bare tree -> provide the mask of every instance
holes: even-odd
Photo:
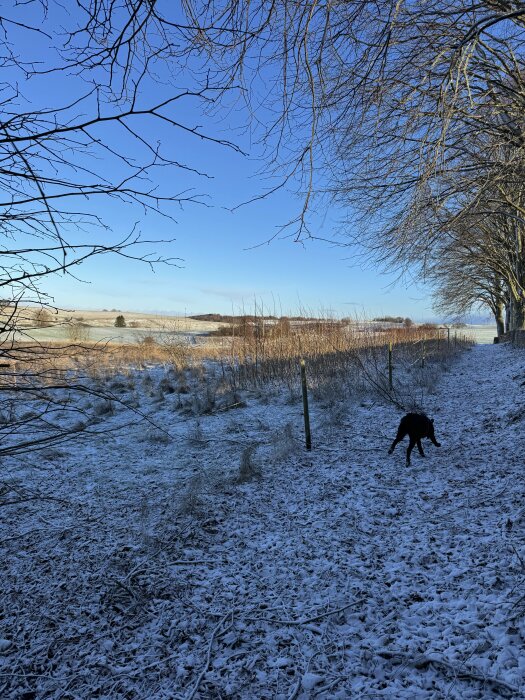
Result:
[[[479,244],[475,231],[474,235],[458,236],[454,239],[449,239],[447,247],[443,246],[428,267],[425,280],[433,285],[435,301],[434,305],[437,312],[446,316],[461,317],[470,313],[474,310],[488,308],[494,316],[499,337],[505,332],[505,310],[508,305],[508,290],[499,273],[494,270],[494,261],[487,257]]]
[[[63,357],[78,350],[75,339],[69,345],[39,340],[34,331],[53,318],[53,300],[48,294],[46,282],[52,275],[76,275],[83,262],[107,253],[153,265],[161,263],[176,265],[178,261],[153,252],[160,242],[141,237],[139,225],[131,223],[147,214],[172,219],[176,210],[185,205],[204,203],[194,187],[209,176],[177,156],[179,141],[207,142],[238,151],[236,144],[199,128],[184,105],[208,107],[233,86],[206,71],[190,70],[186,63],[194,48],[191,40],[180,37],[191,29],[186,22],[161,23],[154,3],[130,0],[117,4],[110,2],[78,2],[67,6],[55,1],[10,2],[4,4],[0,12],[1,117],[0,124],[0,285],[2,292],[0,339],[0,436],[3,454],[62,441],[79,421],[54,421],[49,417],[76,410],[72,392],[88,392],[90,384],[64,375]],[[125,205],[131,221],[127,230],[115,234],[101,213],[112,206]]]
[[[515,13],[512,29],[487,36],[489,25],[483,31],[483,39],[467,32],[456,48],[457,55],[445,74],[439,75],[443,61],[427,65],[427,78],[419,88],[412,86],[414,99],[402,101],[403,89],[389,97],[389,111],[382,111],[384,118],[374,130],[366,120],[342,142],[348,148],[348,168],[335,180],[334,193],[341,202],[361,208],[366,226],[360,236],[374,257],[387,266],[418,273],[426,279],[440,267],[456,280],[466,271],[464,286],[459,288],[456,308],[464,308],[481,296],[497,316],[501,327],[501,303],[504,298],[509,308],[510,328],[523,328],[525,291],[523,236],[524,125],[522,116],[525,100],[523,57],[518,45],[523,38],[522,13]],[[453,286],[439,273],[439,287],[450,307]],[[454,84],[450,85],[452,66],[462,67]],[[465,42],[471,42],[469,56],[463,56]],[[442,58],[451,44],[444,42]]]

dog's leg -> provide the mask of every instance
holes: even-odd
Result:
[[[388,454],[392,454],[396,446],[399,442],[403,440],[406,435],[406,432],[405,432],[400,429],[399,429],[395,439],[394,440],[388,452]]]
[[[406,466],[410,466],[410,457],[412,450],[415,446],[416,442],[415,438],[410,437],[409,445],[407,449],[406,462]]]
[[[417,441],[417,445],[419,453],[422,457],[426,457],[425,456],[422,446],[421,439],[420,439],[418,440]]]

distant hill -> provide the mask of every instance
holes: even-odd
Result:
[[[278,317],[272,316],[257,317],[253,315],[244,315],[240,316],[228,315],[223,315],[215,313],[210,313],[204,314],[190,316],[189,318],[199,321],[227,323],[231,324],[240,322],[241,321],[254,321],[262,319],[269,319],[276,320]]]

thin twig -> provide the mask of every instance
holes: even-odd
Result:
[[[340,608],[332,610],[307,618],[299,620],[284,620],[273,618],[245,618],[251,621],[259,621],[277,623],[285,625],[299,626],[313,622],[338,613],[343,612],[353,606],[359,605],[362,601],[355,601]]]

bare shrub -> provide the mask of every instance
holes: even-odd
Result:
[[[420,387],[424,389],[429,393],[435,393],[436,386],[439,378],[439,369],[437,365],[433,364],[434,365],[428,365],[419,372],[417,380]]]
[[[90,327],[83,323],[76,321],[69,323],[66,329],[66,333],[68,340],[72,343],[80,343],[84,342],[89,341],[90,337]]]
[[[303,357],[306,361],[309,385],[321,393],[334,382],[346,377],[355,372],[355,359],[374,348],[382,355],[383,375],[385,367],[384,351],[390,342],[396,347],[411,347],[423,340],[436,352],[443,352],[443,343],[440,350],[436,346],[439,334],[437,327],[398,324],[394,327],[375,324],[362,320],[338,320],[328,316],[317,318],[306,315],[302,318],[288,319],[282,323],[263,317],[246,317],[245,328],[237,325],[236,332],[227,337],[214,338],[215,352],[223,374],[233,388],[271,386],[287,386],[293,401],[297,398],[299,360]],[[382,378],[379,383],[384,390],[384,382]]]
[[[186,368],[191,364],[192,358],[191,348],[187,338],[175,332],[161,334],[159,341],[165,354],[167,361],[177,370],[182,370]]]
[[[34,311],[33,315],[33,319],[34,323],[37,328],[43,328],[51,326],[53,322],[52,316],[49,310],[45,308],[39,308]]]

